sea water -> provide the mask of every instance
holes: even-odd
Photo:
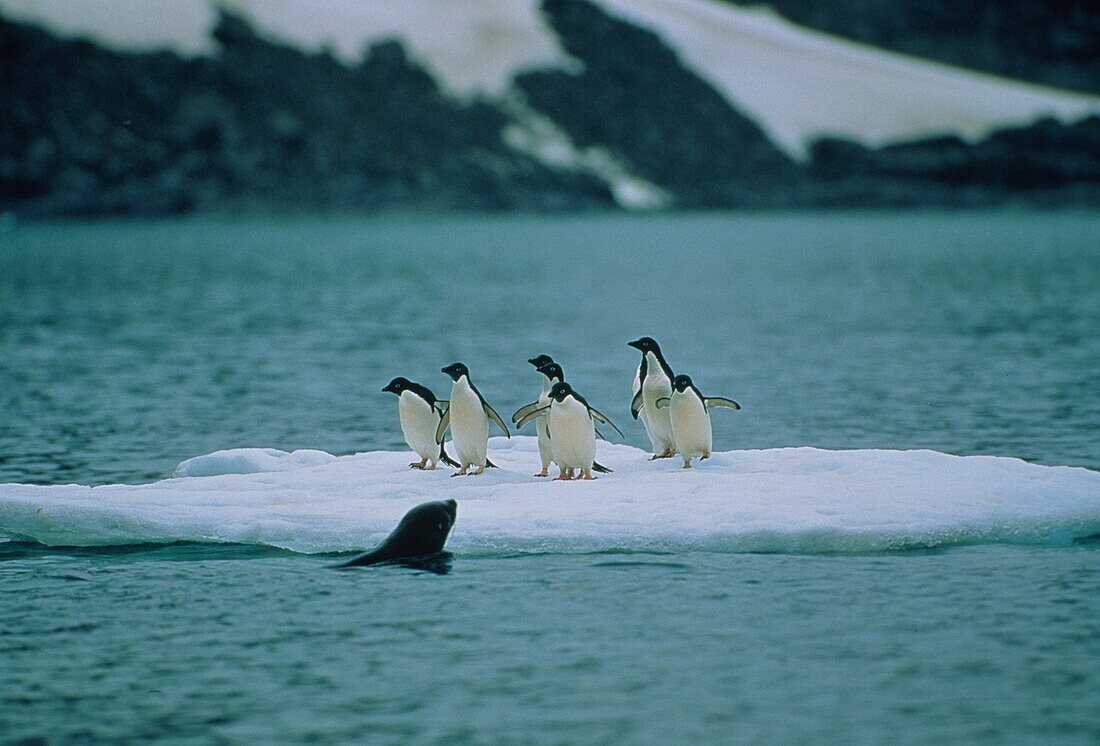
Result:
[[[403,448],[394,399],[378,391],[393,375],[405,375],[447,395],[443,364],[463,360],[486,397],[503,415],[535,398],[540,382],[525,360],[542,352],[559,359],[573,385],[624,429],[631,445],[647,445],[628,409],[636,353],[624,343],[645,333],[660,340],[675,370],[690,373],[705,394],[734,397],[745,409],[714,412],[715,448],[735,454],[698,469],[703,481],[759,448],[912,449],[1021,458],[1039,466],[1100,466],[1100,216],[1006,214],[306,219],[24,225],[0,237],[0,483],[99,485],[107,505],[122,487],[166,478],[185,459],[225,448],[313,449],[339,455]],[[1080,530],[1016,544],[1009,531],[896,545],[710,542],[653,544],[619,535],[613,547],[578,545],[509,513],[509,530],[545,540],[490,550],[464,536],[461,499],[451,571],[442,575],[398,567],[331,572],[332,557],[261,544],[145,543],[59,549],[13,537],[0,550],[0,739],[95,740],[471,742],[902,741],[1095,741],[1100,738],[1100,544],[1088,537],[1089,486]],[[625,457],[617,472],[625,491],[662,490],[685,506],[667,524],[682,538],[706,525],[708,508],[728,522],[735,508],[691,499],[671,464],[654,467]],[[560,499],[582,511],[584,484],[547,486],[543,498],[530,491],[516,462],[516,500]],[[648,524],[605,476],[602,520]],[[65,509],[88,545],[110,530],[70,505],[43,498],[44,511]],[[179,501],[180,520],[213,519],[205,506]],[[900,532],[937,517],[904,512]],[[470,530],[491,525],[474,502]],[[1040,504],[1068,498],[1057,487]]]

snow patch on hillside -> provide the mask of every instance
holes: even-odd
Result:
[[[523,70],[546,68],[577,69],[578,63],[564,52],[539,11],[539,0],[370,0],[362,2],[343,0],[83,0],[0,0],[0,11],[14,19],[42,24],[60,35],[87,38],[113,48],[132,51],[169,49],[188,56],[212,54],[217,48],[211,36],[220,6],[245,18],[264,38],[312,52],[328,49],[345,64],[358,64],[370,44],[393,38],[400,38],[411,58],[428,70],[444,90],[459,97],[501,96],[510,89],[513,76]]]
[[[711,0],[597,0],[598,4],[620,18],[657,33],[679,55],[682,61],[727,98],[731,105],[754,120],[775,143],[796,159],[805,159],[809,144],[822,137],[842,138],[873,146],[952,133],[976,143],[998,128],[1026,125],[1048,116],[1069,124],[1100,113],[1100,97],[1009,80],[866,46],[793,24],[766,8],[746,9]]]
[[[549,118],[536,111],[526,104],[519,95],[515,94],[501,101],[501,106],[512,118],[512,122],[503,129],[502,138],[508,146],[554,169],[581,172],[597,178],[606,183],[617,204],[624,209],[638,211],[661,209],[671,205],[671,196],[659,187],[633,174],[605,148],[594,146],[578,148],[569,136]]]
[[[755,121],[778,146],[795,159],[805,159],[809,144],[821,137],[838,137],[873,146],[950,134],[977,142],[999,128],[1026,125],[1047,116],[1069,124],[1100,113],[1100,97],[1018,82],[885,51],[798,26],[765,9],[747,9],[712,0],[591,0],[612,15],[657,33],[687,66],[721,93],[736,109]],[[509,96],[515,75],[534,69],[578,70],[580,63],[567,54],[541,12],[539,0],[372,0],[363,3],[344,0],[156,0],[0,0],[0,11],[13,19],[39,23],[62,35],[86,37],[111,47],[129,50],[171,49],[187,55],[211,54],[216,48],[211,36],[219,5],[243,16],[266,38],[314,52],[327,49],[347,64],[360,62],[369,43],[399,38],[413,60],[429,71],[444,91],[461,98]],[[510,135],[541,160],[562,147],[560,134],[521,122],[528,132]],[[617,181],[609,175],[621,202],[652,202],[657,195],[632,176]],[[610,173],[617,167],[595,152],[569,154],[579,168]]]

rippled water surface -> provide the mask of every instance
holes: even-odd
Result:
[[[0,235],[0,482],[104,484],[162,479],[183,458],[227,447],[320,448],[337,454],[401,446],[393,401],[378,390],[399,373],[446,392],[441,366],[460,358],[502,413],[529,401],[539,386],[525,359],[543,351],[561,360],[572,383],[641,445],[645,436],[627,412],[636,354],[624,342],[644,333],[659,338],[676,370],[690,373],[704,392],[734,397],[745,410],[714,421],[717,449],[781,446],[916,448],[1016,456],[1042,464],[1100,465],[1100,215],[937,215],[384,219],[31,225]],[[1067,548],[973,547],[933,553],[839,556],[672,554],[457,556],[444,576],[395,567],[332,572],[323,558],[238,546],[178,545],[79,550],[0,542],[0,741],[39,737],[58,742],[163,737],[197,741],[562,742],[890,741],[1095,742],[1100,738],[1100,558],[1095,541]]]
[[[854,736],[870,742],[992,741],[1093,742],[1100,737],[1100,555],[1095,548],[1041,549],[982,547],[937,554],[852,557],[761,555],[593,555],[455,559],[452,573],[442,576],[395,568],[333,571],[316,557],[251,556],[244,550],[173,547],[125,554],[41,555],[0,563],[4,634],[0,635],[0,733],[102,739],[170,737],[251,742],[318,739],[324,742],[609,742],[848,741]]]

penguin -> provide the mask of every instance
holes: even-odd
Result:
[[[533,476],[537,477],[547,477],[549,473],[549,466],[553,459],[551,446],[545,418],[539,418],[536,422],[536,427],[541,466],[541,471]],[[549,404],[549,392],[554,382],[542,368],[555,363],[550,356],[543,354],[527,360],[542,375],[542,390],[538,399],[535,403],[540,406],[545,406]],[[516,420],[515,414],[513,415],[513,424]]]
[[[596,479],[593,475],[595,448],[595,422],[599,421],[618,429],[610,420],[589,405],[586,400],[567,383],[559,381],[554,384],[549,393],[550,405],[530,412],[521,419],[519,427],[534,418],[543,417],[548,418],[548,426],[551,433],[554,458],[559,467],[559,475],[554,479],[563,481],[574,478],[573,471],[578,469],[581,479],[588,480]]]
[[[409,467],[424,470],[434,470],[440,460],[449,466],[458,467],[457,463],[446,454],[443,442],[436,442],[436,431],[449,402],[442,400],[438,400],[430,389],[420,384],[401,377],[396,377],[384,387],[382,391],[396,394],[399,398],[399,415],[402,432],[407,445],[421,457],[421,461],[410,463]]]
[[[637,420],[640,410],[646,410],[649,423],[649,432],[654,445],[654,453],[650,460],[675,456],[675,443],[668,411],[657,410],[655,403],[657,399],[670,397],[672,393],[671,382],[675,375],[664,358],[656,341],[649,337],[643,337],[628,343],[628,346],[638,349],[642,355],[639,371],[640,386],[631,403],[631,415]]]
[[[470,466],[476,467],[473,475],[481,474],[487,466],[493,466],[486,457],[488,434],[488,424],[490,417],[510,439],[510,431],[497,413],[487,402],[470,379],[468,368],[460,361],[440,369],[453,380],[449,406],[438,424],[435,436],[436,443],[442,443],[447,427],[451,429],[453,443],[458,455],[459,471],[451,476],[465,476]]]
[[[712,429],[709,411],[709,407],[723,407],[735,410],[742,409],[737,402],[723,397],[704,397],[688,375],[677,375],[672,382],[673,391],[670,397],[662,397],[656,401],[655,408],[669,413],[675,444],[684,464],[683,469],[691,469],[691,459],[697,456],[704,460],[712,454]]]
[[[652,427],[649,421],[649,414],[645,407],[641,406],[638,413],[638,418],[642,423],[646,431],[648,437],[651,443],[651,448],[654,453],[658,452],[658,444],[653,433]],[[632,397],[637,396],[641,386],[642,363],[638,365],[632,384]]]
[[[520,408],[512,416],[512,422],[517,423],[527,415],[541,409],[548,415],[548,407],[550,403],[549,392],[556,382],[564,382],[564,374],[560,365],[552,361],[539,367],[538,370],[544,377],[543,393],[537,401]],[[539,446],[543,469],[536,477],[543,477],[548,476],[548,467],[551,462],[557,463],[553,457],[552,440],[549,428],[548,416],[534,417],[539,437]],[[611,469],[597,462],[593,462],[593,470],[599,473],[612,473]],[[543,355],[531,360],[536,360],[549,357]],[[545,452],[542,438],[545,432]],[[531,420],[526,418],[524,425]]]

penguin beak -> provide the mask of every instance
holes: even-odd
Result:
[[[382,393],[383,392],[397,393],[395,388],[390,384],[381,389]]]
[[[538,365],[537,358],[530,358],[529,360],[528,358],[528,363],[536,367],[537,369]]]
[[[641,344],[641,340],[633,340],[635,341],[627,342],[627,346],[640,350],[642,349]]]

